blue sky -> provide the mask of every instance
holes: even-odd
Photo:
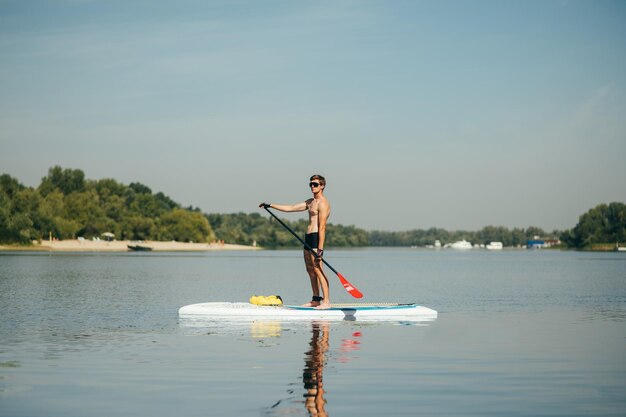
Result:
[[[91,0],[0,1],[0,170],[34,187],[53,165],[82,169],[90,179],[113,178],[126,184],[139,181],[185,205],[198,206],[206,212],[255,212],[258,201],[297,202],[309,197],[308,176],[320,172],[330,181],[326,192],[332,204],[332,222],[372,229],[399,230],[418,228],[478,229],[486,225],[570,229],[580,215],[597,204],[626,200],[626,3],[619,1],[106,1]]]

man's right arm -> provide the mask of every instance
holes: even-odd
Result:
[[[307,203],[305,202],[301,202],[303,203],[299,203],[292,205],[283,205],[279,204],[269,203],[269,207],[280,211],[287,212],[293,212],[306,211],[307,209]]]

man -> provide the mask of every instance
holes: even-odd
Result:
[[[290,205],[272,204],[263,203],[258,207],[268,207],[285,212],[293,212],[308,211],[309,215],[309,223],[305,237],[305,241],[311,250],[305,246],[304,251],[304,259],[307,272],[310,278],[313,295],[312,300],[303,306],[315,307],[321,309],[325,309],[330,308],[329,289],[329,282],[322,269],[323,264],[321,261],[325,240],[326,225],[330,214],[330,205],[323,193],[326,183],[325,177],[316,174],[311,177],[309,184],[313,197],[303,202]]]

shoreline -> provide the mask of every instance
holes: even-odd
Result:
[[[0,244],[0,252],[128,252],[136,252],[128,248],[129,244],[152,248],[146,252],[199,252],[222,251],[252,251],[270,249],[276,249],[249,245],[213,243],[192,243],[172,241],[103,241],[83,240],[73,239],[73,240],[33,242],[33,245]],[[542,252],[546,250],[592,252],[600,253],[605,252],[626,252],[626,247],[620,247],[619,251],[612,246],[606,245],[597,245],[593,247],[581,249],[560,247],[542,248]],[[335,249],[358,249],[377,248],[432,249],[423,247],[393,246],[358,246],[353,247],[344,247]],[[283,247],[280,249],[299,249],[300,245],[291,247]],[[513,249],[528,250],[519,248],[504,248],[505,251]]]
[[[220,251],[241,251],[246,250],[250,251],[259,250],[263,248],[252,246],[244,245],[213,243],[193,243],[170,241],[165,242],[159,241],[131,241],[127,240],[119,241],[103,241],[83,240],[73,239],[75,240],[51,241],[34,242],[31,246],[11,245],[0,245],[0,251],[22,251],[45,252],[133,252],[128,246],[137,245],[150,248],[149,252],[197,252]]]

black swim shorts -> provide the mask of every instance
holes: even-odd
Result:
[[[305,235],[305,239],[304,239],[306,244],[309,248],[305,245],[305,249],[317,249],[318,247],[319,239],[319,235],[318,231],[313,233],[309,233]]]

